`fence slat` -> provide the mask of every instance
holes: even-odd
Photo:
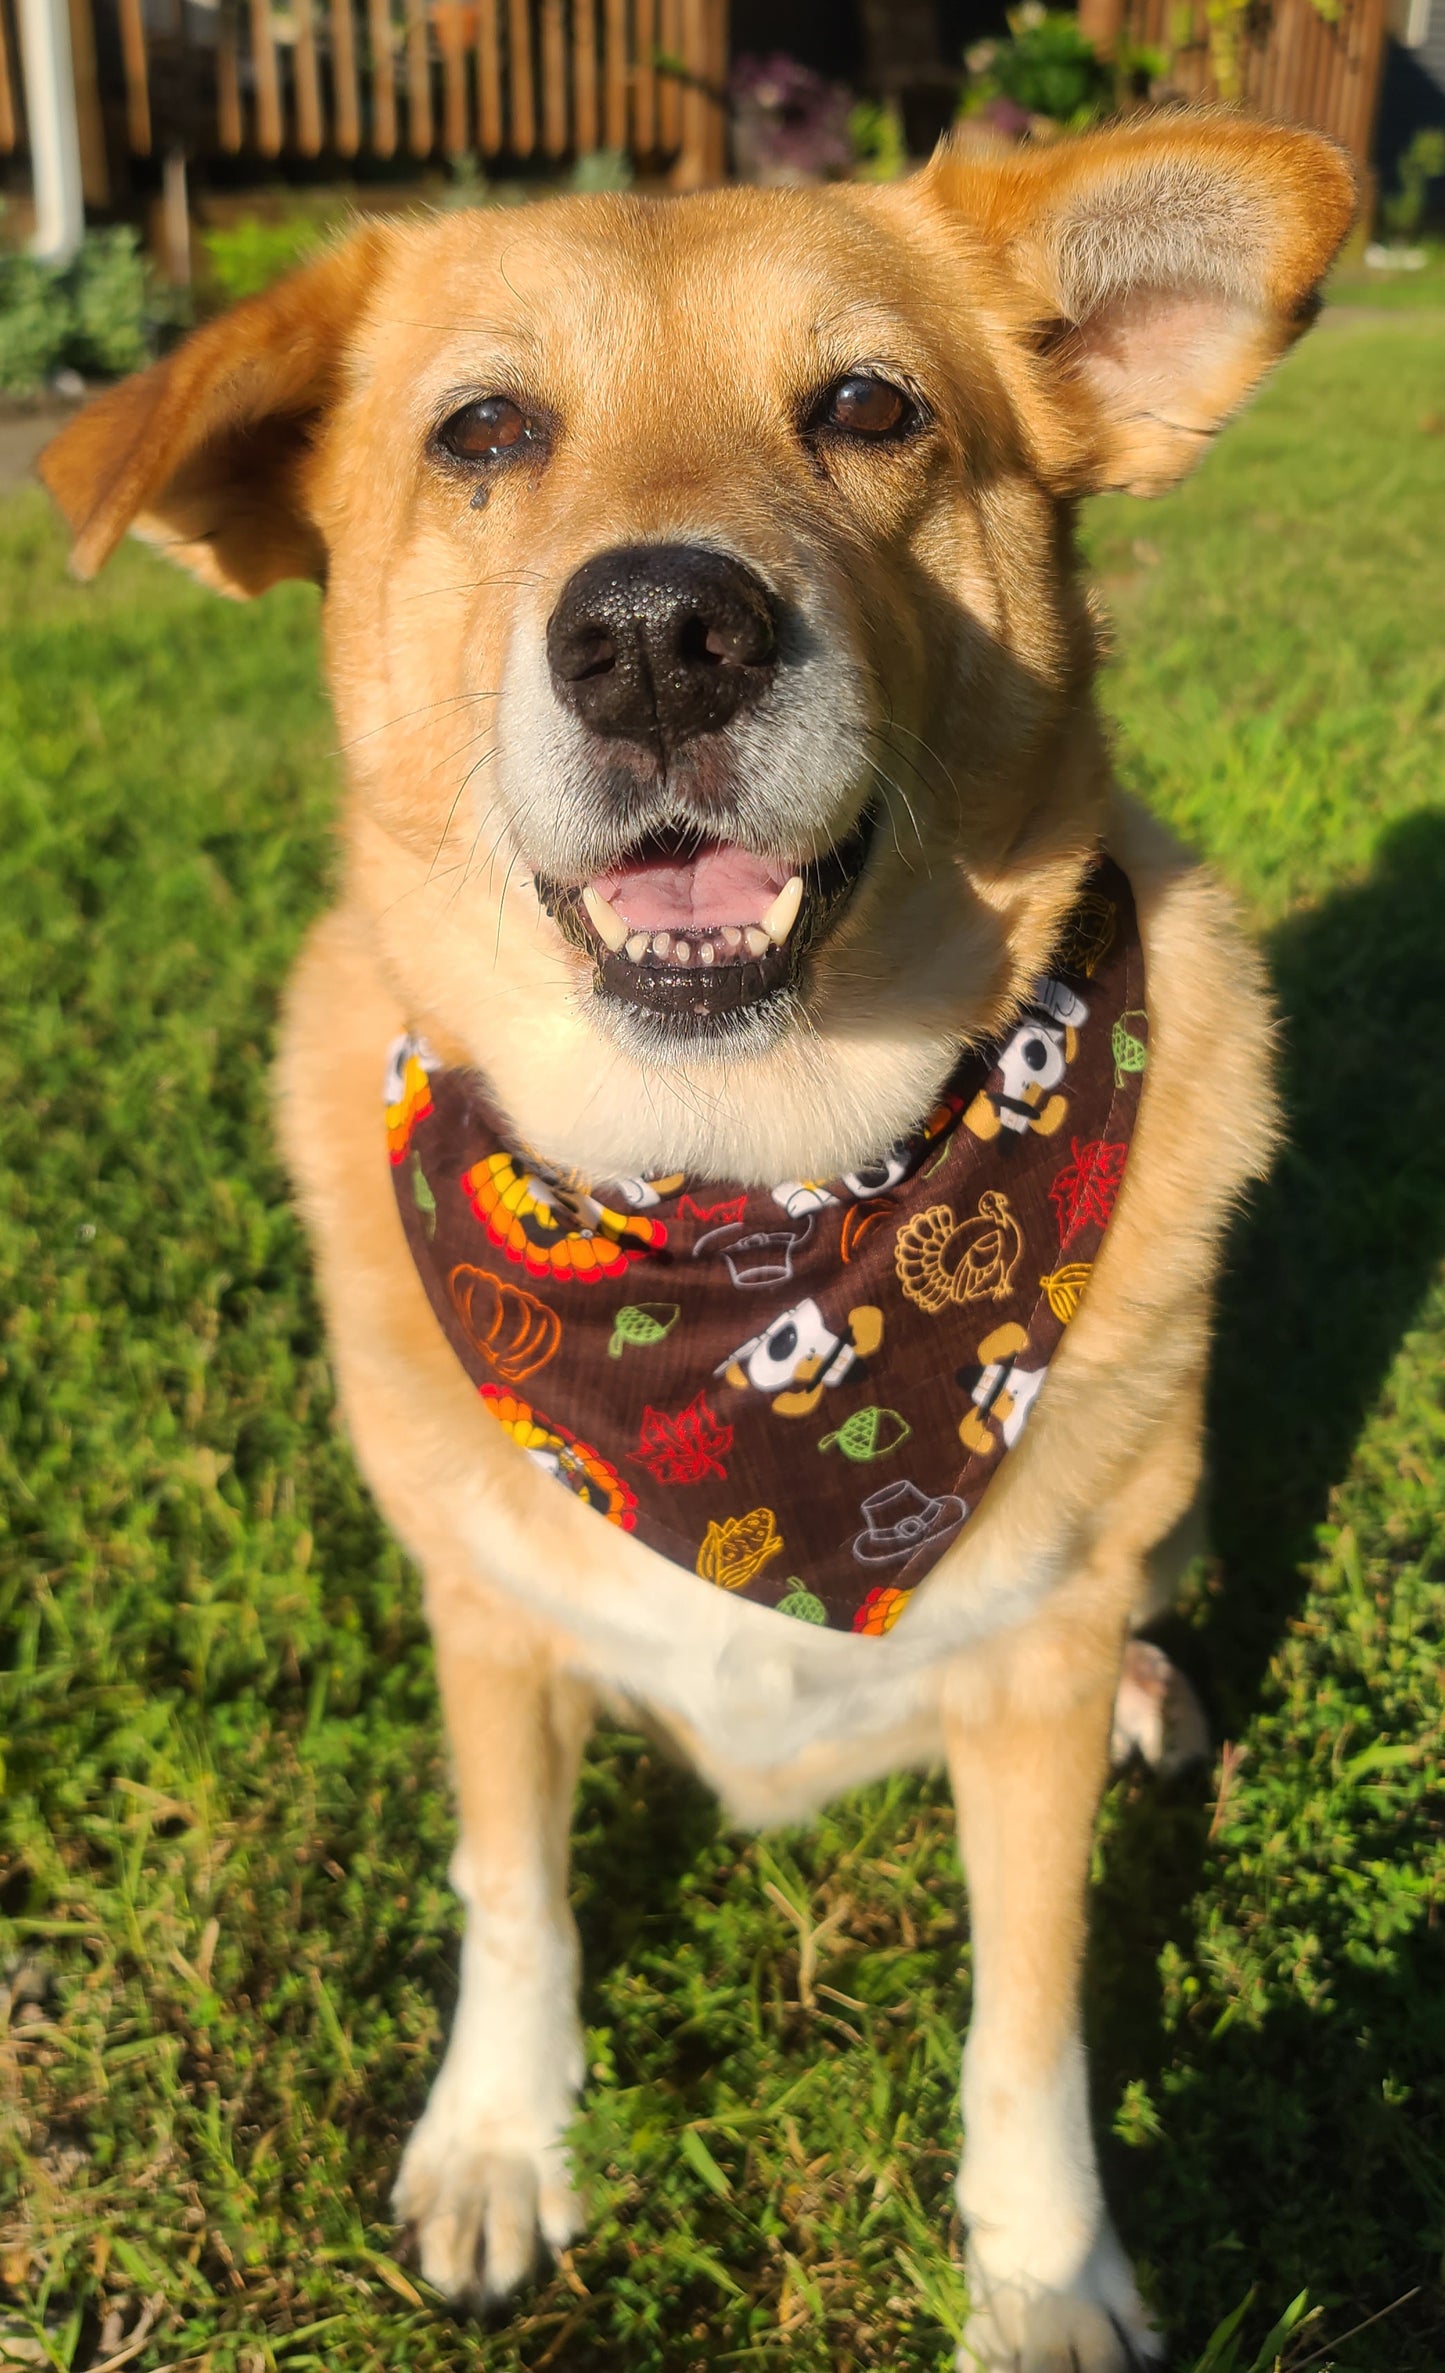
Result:
[[[657,146],[657,83],[655,56],[658,45],[657,0],[634,0],[632,103],[632,132],[634,153],[647,158]]]
[[[426,0],[406,0],[406,21],[408,143],[412,155],[422,159],[430,154],[434,137],[430,74],[429,29]]]
[[[294,48],[294,85],[298,148],[305,157],[319,154],[323,144],[323,119],[317,47],[312,0],[294,0],[296,19],[296,36]]]
[[[681,139],[681,90],[675,73],[664,71],[658,75],[658,137],[660,147],[665,151],[676,150]],[[677,62],[681,46],[681,0],[661,0],[658,40],[658,48],[665,58]]]
[[[4,0],[0,0],[0,153],[10,153],[18,146],[19,132],[15,99],[15,82],[11,62],[11,55],[5,17]]]
[[[123,69],[126,88],[127,137],[132,152],[143,155],[151,153],[151,132],[146,41],[140,0],[118,0]]]
[[[389,158],[394,155],[397,143],[397,125],[395,79],[390,0],[368,0],[368,28],[369,32],[372,100],[372,149],[378,157]]]
[[[279,155],[283,142],[283,126],[278,63],[269,0],[250,0],[251,12],[253,68],[255,82],[257,121],[257,145],[262,155],[272,157]]]
[[[591,154],[598,147],[598,89],[595,0],[573,0],[573,94],[576,150],[579,155]]]
[[[531,8],[528,0],[510,0],[508,31],[511,130],[510,147],[519,158],[530,157],[536,145],[536,116],[531,34]]]
[[[217,138],[220,149],[227,154],[237,154],[243,146],[244,134],[236,24],[232,10],[224,7],[218,12],[216,51]]]
[[[459,0],[437,0],[435,21],[444,74],[444,143],[447,156],[454,158],[464,156],[469,146],[469,115],[465,36]]]
[[[603,145],[610,150],[625,150],[627,143],[628,89],[627,21],[627,0],[604,0],[604,120]]]
[[[484,155],[496,155],[504,144],[498,0],[478,0],[477,65],[478,93],[478,144]]]
[[[360,147],[360,112],[353,0],[330,0],[331,66],[336,149],[341,156],[356,156]]]
[[[565,153],[567,145],[567,97],[566,44],[563,0],[541,0],[540,51],[542,90],[543,149],[549,158],[558,158]]]

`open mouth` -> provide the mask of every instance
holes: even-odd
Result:
[[[864,868],[877,819],[870,805],[849,834],[820,857],[798,864],[684,830],[656,832],[583,885],[561,886],[536,878],[538,899],[571,943],[594,958],[597,992],[641,1012],[696,1029],[762,1005],[795,987],[806,958],[834,924]]]

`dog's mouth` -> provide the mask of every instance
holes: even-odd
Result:
[[[599,995],[695,1032],[780,997],[796,986],[807,959],[835,924],[863,871],[877,823],[871,804],[846,837],[819,856],[799,864],[685,830],[654,832],[620,860],[580,885],[564,886],[536,877],[537,898],[571,943],[593,958]]]

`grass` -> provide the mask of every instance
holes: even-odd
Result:
[[[441,2046],[457,1951],[443,1759],[413,1580],[370,1509],[339,1433],[305,1254],[270,1143],[265,1068],[279,981],[327,880],[335,767],[315,674],[313,600],[294,588],[237,613],[132,549],[95,590],[73,589],[38,496],[0,508],[0,806],[8,879],[3,911],[3,1598],[7,1782],[0,1949],[11,2017],[3,2055],[0,2359],[79,2369],[116,2362],[227,2373],[685,2373],[696,2366],[941,2368],[963,2312],[950,2211],[957,2039],[969,1999],[967,1940],[946,1791],[907,1779],[868,1790],[803,1832],[747,1842],[637,1739],[602,1739],[586,1768],[576,1854],[593,2075],[578,2144],[594,2205],[592,2238],[488,2331],[449,2321],[394,2258],[386,2188]],[[1438,545],[1445,500],[1445,316],[1329,324],[1177,498],[1099,509],[1088,535],[1122,649],[1109,683],[1126,773],[1218,859],[1268,937],[1284,1006],[1293,1144],[1236,1242],[1215,1397],[1216,1549],[1174,1631],[1227,1743],[1213,1774],[1164,1787],[1130,1774],[1110,1788],[1097,1851],[1090,2018],[1098,2118],[1118,2217],[1185,2367],[1435,2373],[1445,2352],[1445,2022],[1440,1920],[1445,1120],[1445,596]]]

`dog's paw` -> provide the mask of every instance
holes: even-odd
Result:
[[[394,2214],[411,2231],[421,2272],[430,2285],[452,2301],[486,2303],[502,2298],[524,2280],[533,2265],[539,2235],[555,2252],[564,2249],[582,2230],[582,2208],[572,2183],[565,2147],[560,2142],[528,2143],[503,2129],[477,2125],[465,2134],[446,2116],[433,2119],[430,2108],[408,2144],[393,2194]]]
[[[1161,2360],[1164,2346],[1142,2307],[1128,2262],[1111,2232],[1104,2232],[1075,2282],[1066,2290],[1051,2289],[1020,2276],[992,2277],[969,2252],[968,2279],[971,2310],[957,2358],[958,2373],[1141,2373]]]
[[[1200,1700],[1189,1680],[1160,1648],[1144,1639],[1132,1639],[1127,1643],[1115,1703],[1110,1760],[1119,1768],[1137,1751],[1146,1765],[1168,1777],[1209,1756],[1210,1748],[1209,1728]]]

